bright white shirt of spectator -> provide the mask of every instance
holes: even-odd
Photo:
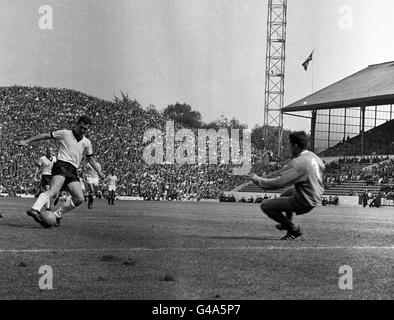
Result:
[[[41,156],[43,157],[40,157],[36,164],[37,164],[38,167],[40,167],[41,173],[43,175],[51,175],[53,165],[56,161],[57,160],[56,157],[53,156],[51,160],[46,156]]]
[[[60,147],[58,153],[57,159],[66,162],[70,163],[77,168],[79,167],[83,155],[93,155],[92,146],[90,140],[84,137],[78,142],[72,130],[59,130],[57,131],[51,132],[51,136],[56,140],[60,140]]]

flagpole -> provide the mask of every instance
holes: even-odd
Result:
[[[313,52],[314,58],[312,60],[313,65],[312,66],[312,93],[316,92],[315,91],[315,64],[316,56],[316,52],[315,48]]]

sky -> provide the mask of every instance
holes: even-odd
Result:
[[[111,100],[122,91],[145,106],[154,105],[159,110],[177,102],[188,104],[200,112],[206,122],[218,119],[223,115],[228,118],[236,118],[252,127],[264,123],[264,105],[267,5],[267,0],[39,0],[0,0],[0,86],[19,85],[71,88],[98,97]],[[394,0],[288,0],[288,17],[286,51],[285,106],[312,93],[312,82],[314,91],[323,88],[372,64],[394,60]],[[52,7],[53,29],[41,29],[39,22],[44,14],[38,10],[43,4]],[[285,115],[284,127],[293,130],[310,130],[309,122]],[[314,49],[313,65],[306,73],[301,65]]]

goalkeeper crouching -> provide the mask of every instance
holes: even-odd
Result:
[[[294,224],[293,219],[293,214],[302,215],[312,211],[321,201],[324,189],[323,182],[324,163],[317,155],[312,152],[307,150],[308,138],[305,132],[296,132],[289,135],[289,141],[292,154],[292,160],[285,166],[279,170],[263,177],[260,177],[253,173],[249,176],[255,184],[266,190],[271,190],[280,189],[289,185],[293,186],[284,191],[279,198],[267,200],[264,200],[261,205],[262,211],[270,218],[279,223],[276,228],[280,230],[286,230],[287,234],[280,240],[287,240],[291,241],[299,237],[303,234],[299,225]]]

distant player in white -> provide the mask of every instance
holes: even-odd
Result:
[[[50,188],[50,183],[52,176],[52,169],[53,165],[56,161],[56,157],[53,154],[53,149],[54,148],[50,147],[46,149],[46,155],[39,158],[35,166],[35,171],[34,176],[35,180],[39,180],[38,175],[40,171],[41,173],[41,189],[47,192]],[[50,209],[51,203],[50,198],[45,205],[46,209]]]
[[[59,141],[60,145],[58,153],[57,160],[52,169],[52,178],[50,184],[50,189],[40,195],[34,204],[31,209],[27,210],[27,214],[33,218],[38,223],[42,224],[42,220],[40,214],[41,209],[47,201],[60,191],[64,184],[72,196],[61,206],[54,212],[57,217],[57,227],[63,214],[81,205],[84,201],[84,197],[79,179],[77,170],[84,154],[92,166],[98,173],[100,177],[104,177],[95,164],[91,142],[84,136],[87,132],[93,121],[87,116],[80,116],[73,130],[60,130],[49,133],[40,134],[25,140],[19,141],[19,146],[25,146],[34,141],[53,139]]]
[[[106,180],[107,180],[108,190],[109,194],[108,201],[108,205],[114,205],[115,196],[116,188],[116,184],[118,180],[117,176],[115,175],[114,170],[111,170],[110,175],[109,174]]]
[[[84,167],[84,169],[87,185],[88,183],[88,193],[89,191],[88,200],[88,209],[92,209],[92,207],[94,200],[96,189],[99,185],[99,177],[97,171],[89,164],[91,163],[86,163]],[[101,166],[96,160],[96,167],[101,173]]]

